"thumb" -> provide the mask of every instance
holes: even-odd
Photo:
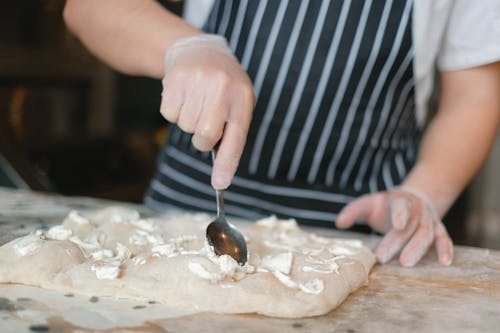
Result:
[[[347,228],[351,226],[357,221],[363,220],[367,220],[373,209],[374,203],[374,195],[364,195],[359,198],[346,205],[339,214],[335,223],[337,227],[342,229]]]

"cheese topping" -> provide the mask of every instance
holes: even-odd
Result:
[[[203,279],[209,280],[212,282],[216,282],[220,280],[220,275],[215,273],[208,272],[200,263],[195,262],[191,262],[187,265],[190,271]]]
[[[131,260],[134,265],[139,266],[143,265],[147,263],[146,257],[142,255],[140,255],[132,258],[132,260]]]
[[[219,281],[227,279],[235,280],[236,281],[242,279],[246,274],[255,272],[255,268],[247,262],[242,266],[238,264],[238,262],[228,255],[217,256],[214,251],[213,247],[206,241],[205,243],[205,247],[201,250],[199,254],[205,256],[213,263],[214,263],[220,273],[218,274],[216,279],[210,279],[213,281]],[[199,276],[203,278],[200,274]]]
[[[115,279],[119,276],[120,270],[120,264],[119,262],[115,262],[111,263],[111,262],[106,263],[102,262],[96,262],[98,263],[95,263],[91,266],[91,270],[95,272],[97,278],[100,279],[106,279],[111,280]]]
[[[324,289],[324,284],[323,280],[315,278],[303,284],[299,284],[299,287],[303,292],[311,294],[317,294],[321,293]]]
[[[36,233],[31,233],[28,235],[17,239],[12,242],[12,246],[14,250],[18,256],[24,256],[31,255],[38,251],[42,244],[45,239],[45,233],[36,231]]]
[[[145,265],[151,257],[193,256],[193,260],[188,263],[189,271],[201,278],[220,285],[228,286],[227,282],[240,280],[248,274],[257,272],[270,273],[280,281],[284,286],[310,294],[319,294],[325,289],[323,280],[316,278],[304,282],[293,279],[294,254],[298,253],[305,257],[295,271],[306,273],[339,274],[339,266],[336,261],[358,252],[362,245],[361,241],[345,240],[332,240],[312,234],[306,236],[302,233],[298,233],[298,226],[295,220],[281,221],[274,216],[258,221],[257,225],[270,230],[263,233],[263,237],[260,241],[275,253],[259,258],[253,258],[257,263],[256,268],[249,263],[251,256],[245,265],[241,266],[229,255],[216,256],[212,247],[205,241],[204,246],[199,249],[200,240],[198,235],[191,234],[171,238],[163,237],[153,219],[141,219],[138,212],[129,209],[111,208],[99,213],[92,219],[87,219],[75,211],[71,211],[66,219],[79,224],[93,224],[94,228],[83,240],[69,228],[64,225],[53,226],[47,233],[48,238],[56,240],[69,240],[78,245],[86,257],[93,260],[91,267],[98,279],[118,279],[122,269],[127,261],[136,266]],[[129,244],[143,247],[145,251],[135,256],[127,246],[118,242],[114,250],[105,247],[106,236],[98,228],[106,223],[121,223],[134,226],[132,230],[125,228],[128,233],[125,237]],[[31,254],[37,251],[45,237],[43,231],[19,239],[13,247],[18,255],[22,256]],[[199,220],[201,231],[204,227],[201,223],[210,219],[205,213],[180,217]],[[210,261],[201,262],[195,258],[205,258]]]
[[[129,223],[141,229],[149,232],[153,232],[155,230],[155,226],[153,221],[144,219],[141,219],[137,220],[133,220]]]
[[[331,258],[325,259],[320,258],[311,256],[308,256],[305,260],[306,263],[311,264],[307,266],[304,266],[302,270],[305,272],[313,272],[329,274],[330,273],[334,273],[339,274],[339,266],[336,261],[336,260],[345,258],[345,256],[339,256]]]
[[[270,255],[263,258],[258,266],[258,270],[271,271],[278,271],[284,274],[289,275],[291,271],[292,266],[293,256],[292,252],[288,252],[275,255]]]
[[[116,279],[119,275],[121,271],[121,267],[123,263],[131,257],[131,253],[129,249],[122,244],[117,242],[116,248],[116,252],[115,256],[111,257],[104,258],[95,262],[91,267],[92,271],[95,271],[97,279]]]
[[[51,227],[46,234],[48,238],[58,240],[65,240],[69,239],[72,235],[72,230],[63,225],[58,225]]]
[[[317,294],[321,293],[324,289],[324,284],[322,280],[316,278],[311,280],[304,283],[299,283],[293,280],[289,276],[277,271],[273,271],[272,274],[284,285],[289,288],[295,289],[299,289],[305,293],[312,294]]]
[[[169,239],[164,243],[160,243],[152,247],[152,251],[153,255],[161,255],[171,257],[184,253],[181,252],[185,251],[185,243],[198,239],[197,235],[184,235],[178,237]],[[198,254],[201,251],[197,251]]]
[[[163,243],[163,239],[160,235],[141,229],[136,229],[133,235],[129,238],[129,242],[132,244],[137,245],[147,245],[149,244],[154,245]]]
[[[299,284],[293,280],[287,275],[279,271],[273,271],[272,273],[281,283],[290,288],[297,289],[295,288],[299,288]]]
[[[90,222],[88,219],[79,214],[79,212],[75,210],[71,210],[66,219],[74,222],[81,225],[89,224]]]

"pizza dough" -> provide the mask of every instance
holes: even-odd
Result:
[[[16,283],[32,285],[67,293],[156,301],[171,306],[205,312],[230,313],[255,313],[280,317],[304,317],[324,314],[335,308],[352,292],[367,282],[369,272],[375,261],[372,252],[358,240],[346,240],[326,238],[300,230],[294,220],[284,221],[271,217],[258,221],[247,228],[240,228],[247,240],[249,261],[242,267],[228,255],[217,257],[205,239],[205,229],[211,219],[207,214],[186,214],[177,216],[142,219],[136,211],[118,207],[110,207],[90,216],[83,216],[75,210],[60,224],[45,232],[40,230],[12,241],[0,247],[0,283]]]

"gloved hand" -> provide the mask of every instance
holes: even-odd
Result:
[[[212,173],[212,186],[218,189],[223,189],[228,187],[236,171],[245,143],[252,115],[255,98],[251,81],[232,53],[225,38],[215,35],[201,34],[180,39],[174,42],[168,49],[165,55],[165,61],[162,98],[160,110],[162,115],[169,121],[178,125],[184,132],[193,133],[192,142],[195,147],[202,151],[207,151],[212,149],[216,143],[220,141],[218,152]]]
[[[375,230],[386,234],[376,250],[376,257],[381,264],[390,260],[402,249],[399,259],[400,263],[405,266],[414,266],[426,253],[433,243],[436,249],[439,263],[443,265],[450,265],[453,258],[453,244],[432,203],[424,193],[416,189],[402,186],[389,191],[364,195],[350,203],[340,212],[336,222],[337,227],[342,228],[350,227],[357,221],[364,221]]]

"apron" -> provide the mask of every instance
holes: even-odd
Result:
[[[338,213],[343,206],[362,194],[389,189],[400,184],[415,162],[420,134],[415,117],[412,34],[412,0],[274,1],[216,0],[204,28],[206,32],[225,36],[232,50],[252,80],[256,96],[255,110],[245,149],[232,185],[225,192],[226,213],[250,219],[256,219],[273,214],[281,218],[295,218],[300,223],[332,226]],[[191,135],[184,133],[176,126],[171,126],[170,135],[159,156],[157,172],[145,197],[145,204],[160,211],[173,206],[191,210],[216,211],[215,192],[210,185],[211,165],[210,155],[196,150],[191,144]]]

